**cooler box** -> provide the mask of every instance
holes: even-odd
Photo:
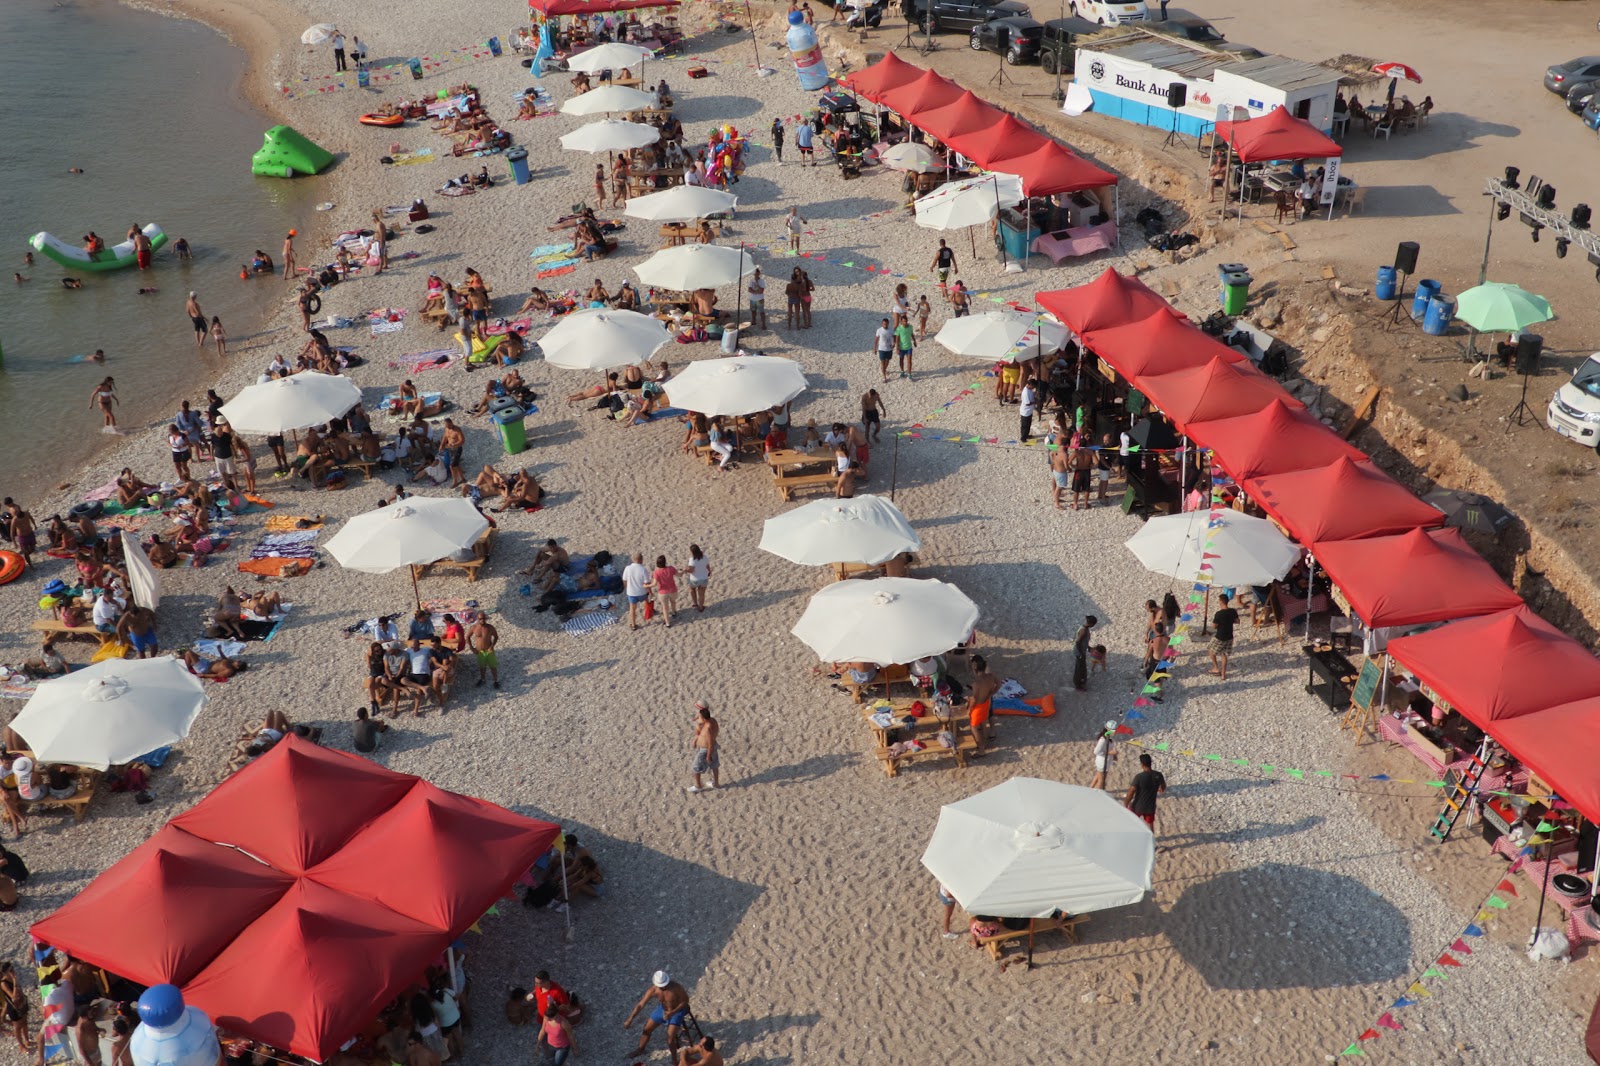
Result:
[[[524,423],[524,411],[520,406],[513,404],[491,413],[491,419],[499,429],[505,453],[509,455],[520,453],[526,449],[526,439]]]

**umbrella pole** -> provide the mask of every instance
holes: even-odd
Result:
[[[1030,918],[1029,923],[1027,956],[1025,964],[1025,969],[1030,971],[1033,967],[1034,942],[1035,938],[1035,919]]]
[[[1553,829],[1551,835],[1546,841],[1545,848],[1545,863],[1546,867],[1541,888],[1541,896],[1535,924],[1528,940],[1530,948],[1538,937],[1546,904],[1551,873],[1553,866]]]
[[[1316,563],[1314,557],[1308,553],[1307,558],[1309,564],[1307,581],[1308,585],[1306,609],[1306,638],[1309,644],[1311,638],[1312,612],[1312,605],[1314,594],[1314,580]]]
[[[897,485],[899,435],[897,433],[893,439],[894,441],[892,455],[890,502],[894,502]]]
[[[744,290],[743,277],[743,268],[745,248],[742,238],[739,244],[740,258],[738,272],[738,277],[735,283],[736,287],[736,312],[734,318],[734,324],[736,329],[742,314],[742,295]]]
[[[420,597],[420,592],[418,588],[417,573],[417,568],[415,564],[411,564],[409,568],[413,585],[414,596],[418,612],[422,609]]]

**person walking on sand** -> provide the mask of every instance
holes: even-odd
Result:
[[[790,249],[798,253],[800,249],[800,240],[804,226],[809,224],[807,219],[799,215],[797,207],[791,206],[783,221],[789,236]]]
[[[283,277],[285,281],[292,280],[295,275],[297,266],[294,244],[294,239],[297,234],[296,230],[290,229],[284,240],[282,249],[283,269]]]
[[[1074,687],[1078,692],[1086,691],[1088,672],[1088,653],[1093,629],[1098,623],[1098,619],[1090,614],[1077,632],[1074,643],[1074,657],[1073,680]]]
[[[1104,789],[1109,763],[1117,760],[1118,756],[1112,745],[1117,723],[1113,721],[1107,721],[1094,746],[1094,774],[1089,788],[1099,790]]]
[[[332,40],[335,62],[335,73],[345,72],[347,68],[346,59],[346,40],[342,32],[336,29]]]
[[[861,396],[861,418],[864,435],[870,432],[870,439],[874,442],[878,441],[881,433],[881,415],[887,415],[887,410],[876,388],[871,388]]]
[[[1030,440],[1033,419],[1037,412],[1038,394],[1033,378],[1029,376],[1024,379],[1019,400],[1019,440],[1026,445]]]
[[[195,332],[197,349],[203,349],[206,340],[209,333],[209,324],[198,302],[196,291],[190,291],[187,299],[185,308]]]
[[[970,299],[964,282],[958,280],[949,294],[949,299],[953,307],[953,317],[958,318],[967,316],[970,312]]]
[[[760,269],[756,268],[747,284],[747,295],[751,318],[752,328],[768,329],[765,305],[765,296],[766,284]]]
[[[211,316],[210,334],[218,355],[227,356],[226,345],[226,332],[218,316]]]
[[[639,630],[638,619],[640,605],[645,603],[649,596],[650,570],[644,566],[642,553],[636,552],[631,556],[631,561],[624,569],[622,575],[624,591],[628,601],[628,617],[630,630]]]
[[[364,69],[368,55],[367,45],[361,41],[359,37],[352,37],[350,53],[355,60],[357,71]]]
[[[687,790],[691,795],[718,788],[720,783],[719,776],[720,762],[718,748],[719,723],[712,715],[706,703],[702,701],[696,704],[697,717],[694,723],[693,756],[691,768],[693,783]],[[711,780],[709,788],[702,787],[702,777],[709,773]]]
[[[689,549],[691,560],[688,576],[688,582],[690,590],[691,603],[697,612],[704,612],[706,608],[706,591],[711,573],[710,561],[698,544],[691,544]]]
[[[930,268],[935,270],[941,294],[949,301],[948,280],[952,274],[959,276],[959,269],[957,265],[955,253],[948,246],[946,240],[941,238]]]
[[[1224,591],[1220,597],[1220,608],[1212,618],[1213,633],[1209,649],[1212,668],[1209,672],[1226,681],[1229,657],[1233,646],[1235,630],[1239,620],[1238,611],[1232,607],[1230,594]]]
[[[1051,451],[1049,465],[1053,491],[1054,507],[1059,510],[1065,510],[1063,503],[1063,494],[1069,490],[1071,481],[1070,466],[1070,458],[1071,452],[1065,441],[1058,438]]]
[[[637,1047],[629,1058],[642,1055],[655,1029],[665,1025],[669,1053],[675,1059],[678,1053],[681,1029],[689,1013],[690,1006],[688,992],[664,970],[657,970],[653,976],[652,985],[631,1011],[624,1023],[624,1029],[630,1028],[635,1018],[654,1000],[654,1004],[647,1018]]]
[[[497,629],[489,622],[489,613],[483,612],[467,633],[468,646],[474,654],[480,672],[475,686],[482,687],[486,672],[491,676],[494,688],[501,688],[498,673],[497,647],[499,636]]]
[[[962,938],[962,933],[952,931],[951,926],[957,901],[953,894],[942,884],[938,884],[937,889],[937,895],[942,911],[942,937],[947,940],[957,940]]]
[[[875,351],[880,367],[880,374],[882,383],[888,383],[887,370],[894,353],[895,337],[888,318],[883,318],[875,333]]]
[[[782,158],[785,127],[781,117],[775,117],[770,130],[776,162],[781,166],[783,162]]]
[[[677,611],[677,577],[679,572],[676,568],[668,566],[665,555],[658,555],[647,586],[654,594],[666,628],[671,628],[672,616]]]
[[[565,1066],[576,1049],[575,1039],[571,1022],[562,1012],[561,1006],[551,1001],[544,1009],[538,1041],[550,1049],[549,1063],[553,1066]]]
[[[894,330],[900,378],[908,380],[912,378],[914,358],[915,334],[907,319],[902,319]]]
[[[117,432],[117,422],[112,406],[120,402],[115,391],[114,379],[108,376],[91,392],[90,410],[98,406],[103,415],[103,432]]]
[[[795,133],[795,143],[801,158],[801,165],[815,166],[813,147],[814,139],[814,131],[810,122],[802,119],[797,125]]]
[[[925,293],[918,296],[918,302],[915,308],[915,312],[918,320],[919,339],[926,340],[928,323],[931,313],[931,306]]]
[[[1157,808],[1157,796],[1165,793],[1167,785],[1164,775],[1153,768],[1153,760],[1150,754],[1142,753],[1137,757],[1142,769],[1133,779],[1124,799],[1125,807],[1141,818],[1149,826],[1154,836]]]

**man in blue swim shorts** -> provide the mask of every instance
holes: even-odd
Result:
[[[150,658],[159,655],[159,644],[156,632],[156,618],[154,612],[142,606],[131,606],[117,622],[116,630],[118,637],[133,648],[137,653],[138,658]]]
[[[657,970],[653,976],[652,985],[638,1002],[625,1021],[624,1028],[629,1028],[638,1014],[654,999],[655,1003],[645,1023],[638,1046],[632,1054],[638,1056],[643,1054],[653,1032],[659,1026],[666,1025],[669,1051],[673,1061],[677,1061],[682,1027],[689,1013],[689,999],[686,990],[663,970]]]

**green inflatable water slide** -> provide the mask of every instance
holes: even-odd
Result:
[[[263,146],[252,158],[252,172],[257,175],[290,178],[297,174],[314,175],[328,167],[334,160],[333,154],[317,145],[291,127],[279,125],[265,132]]]

